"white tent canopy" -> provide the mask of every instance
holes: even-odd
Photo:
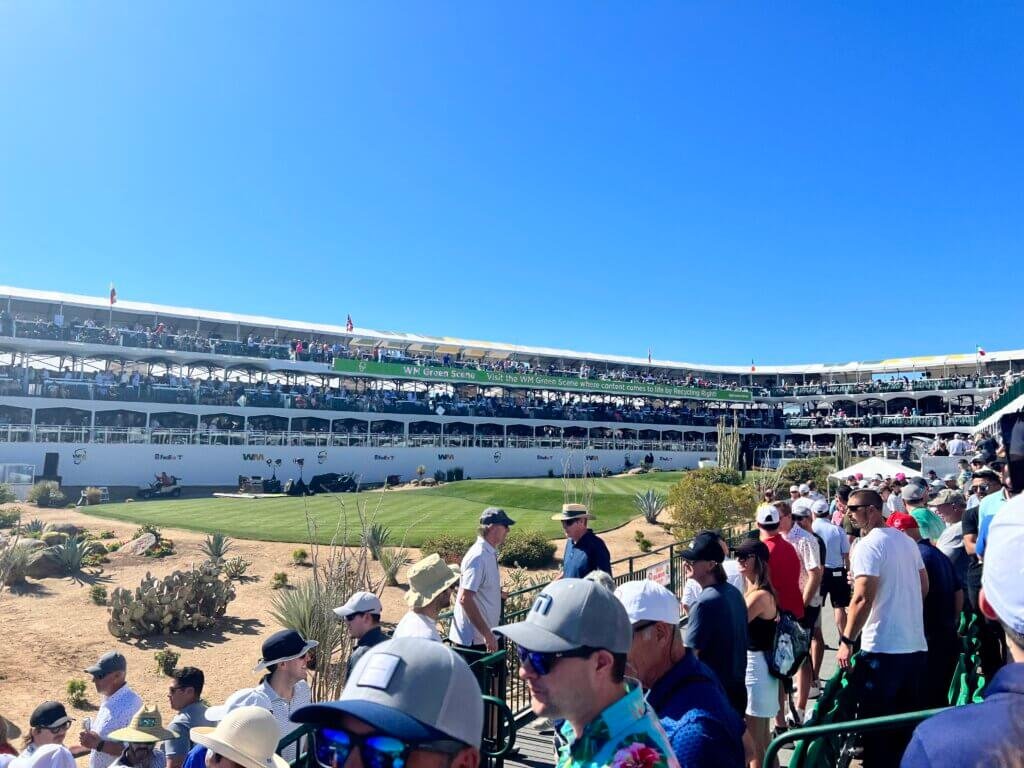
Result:
[[[877,457],[872,457],[832,473],[830,477],[842,480],[852,475],[861,474],[867,479],[873,478],[877,473],[884,477],[894,477],[897,473],[902,473],[908,477],[920,476],[921,472],[905,466],[897,461],[884,459]]]

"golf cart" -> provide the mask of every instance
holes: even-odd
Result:
[[[168,476],[165,472],[160,475],[156,476],[155,480],[147,486],[140,486],[137,495],[138,499],[171,498],[177,498],[181,496],[182,488],[179,477],[173,476]]]

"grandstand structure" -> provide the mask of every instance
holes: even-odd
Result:
[[[307,473],[354,473],[367,484],[460,468],[465,476],[481,478],[616,472],[646,463],[665,470],[692,467],[715,457],[719,421],[740,430],[745,464],[832,450],[838,439],[849,439],[859,454],[904,451],[912,442],[974,431],[1024,370],[1024,350],[902,358],[864,362],[775,366],[723,366],[588,353],[294,321],[0,286],[0,465],[35,466],[37,476],[60,477],[66,485],[138,486],[162,471],[181,478],[186,486],[232,486],[242,474],[298,476],[297,460]]]

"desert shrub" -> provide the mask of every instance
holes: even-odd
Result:
[[[17,507],[9,507],[5,508],[0,508],[0,528],[13,528],[17,526],[21,517],[21,510]]]
[[[737,523],[752,520],[756,506],[755,490],[745,485],[731,485],[714,481],[714,475],[706,470],[695,470],[684,474],[680,480],[671,487],[668,500],[673,524],[672,533],[686,541],[702,530],[718,530]]]
[[[87,505],[97,505],[101,503],[102,495],[102,491],[97,487],[90,486],[85,488],[83,492],[83,495],[86,501]]]
[[[437,554],[445,561],[449,563],[460,563],[465,553],[476,539],[472,536],[447,533],[443,533],[426,538],[421,545],[421,555]]]
[[[69,537],[66,533],[55,531],[46,531],[41,534],[40,539],[48,546],[55,546],[66,541]]]
[[[275,572],[272,577],[271,584],[272,589],[281,589],[288,586],[288,577],[286,572]]]
[[[86,555],[83,559],[82,564],[86,567],[100,567],[104,564],[111,562],[104,554],[92,553]]]
[[[659,516],[665,508],[666,503],[666,499],[664,495],[657,493],[654,489],[650,489],[645,492],[638,492],[634,498],[634,505],[648,523],[652,524],[656,524]]]
[[[384,572],[386,586],[398,586],[398,572],[411,561],[409,555],[407,548],[386,548],[381,550],[380,554],[378,559]]]
[[[0,586],[25,583],[30,558],[32,553],[27,547],[17,546],[17,542],[12,540],[0,547]]]
[[[554,469],[550,468],[549,468],[547,472],[547,477],[550,478],[554,478],[555,474]]]
[[[232,542],[230,538],[219,532],[207,535],[201,546],[201,549],[211,561],[218,562],[223,560],[232,547]]]
[[[380,523],[370,523],[365,526],[361,535],[362,539],[362,544],[368,549],[372,559],[376,561],[380,559],[382,549],[386,547],[392,536],[390,528]]]
[[[418,465],[416,469],[416,473],[419,478],[421,478],[426,474],[427,470],[425,465]]]
[[[107,552],[115,552],[120,549],[122,543],[118,541],[114,541],[107,544]]]
[[[145,557],[155,558],[157,559],[166,557],[175,553],[174,542],[169,539],[159,538],[156,544],[148,549],[145,553]]]
[[[99,585],[93,585],[90,590],[90,597],[93,602],[98,605],[105,606],[108,599],[108,595],[106,587]]]
[[[103,540],[117,538],[114,532],[110,530],[104,530],[95,535],[95,538]]]
[[[446,477],[444,470],[437,469],[433,475],[434,479],[437,483],[441,483],[445,481]]]
[[[89,557],[88,542],[76,536],[68,538],[54,546],[49,547],[49,551],[53,554],[59,563],[64,574],[71,576],[78,575],[84,567],[89,565],[87,558]]]
[[[819,489],[827,489],[829,471],[834,469],[834,460],[828,456],[806,459],[796,459],[786,464],[779,474],[779,480],[781,487],[788,488],[789,485],[806,483],[813,480]],[[788,494],[781,496],[788,499]]]
[[[5,483],[0,483],[0,504],[5,504],[17,501],[17,498],[13,490],[9,484]]]
[[[87,687],[85,681],[80,679],[70,679],[66,685],[66,701],[73,707],[80,708],[87,703],[86,694]]]
[[[155,653],[154,658],[157,666],[157,670],[166,676],[170,676],[174,671],[180,658],[180,653],[169,649],[165,649]]]
[[[219,578],[218,569],[207,563],[190,571],[175,571],[159,581],[148,573],[135,590],[116,588],[110,598],[110,617],[107,628],[115,637],[124,638],[206,629],[214,625],[225,613],[228,603],[235,598],[234,586],[228,580]]]
[[[742,477],[739,471],[723,467],[714,466],[693,470],[690,474],[698,474],[709,479],[711,482],[728,485],[739,485],[742,481]]]
[[[62,506],[65,500],[65,496],[60,490],[59,484],[54,481],[42,481],[33,485],[28,494],[28,501],[36,504],[40,507],[57,507]]]
[[[147,534],[152,534],[159,543],[162,538],[161,530],[154,524],[148,523],[139,527],[132,535],[133,540]]]
[[[508,566],[517,566],[525,568],[541,568],[551,564],[557,547],[547,540],[540,531],[519,531],[513,530],[509,535],[499,551],[498,558],[500,564]]]
[[[640,550],[645,553],[650,552],[653,546],[653,544],[646,536],[643,531],[639,530],[635,532],[635,540]]]
[[[252,562],[246,560],[241,556],[237,556],[226,560],[221,565],[222,571],[227,578],[233,580],[240,580],[244,575],[251,563]]]
[[[309,554],[307,550],[303,548],[298,548],[292,551],[291,556],[293,564],[299,566],[307,564],[309,558]]]

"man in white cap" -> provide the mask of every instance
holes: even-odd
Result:
[[[501,579],[497,556],[497,551],[508,537],[510,527],[516,523],[500,508],[491,507],[484,510],[480,518],[477,539],[462,558],[459,588],[449,638],[454,645],[475,650],[498,651],[497,640],[492,630],[499,624],[501,615]]]
[[[353,594],[346,603],[333,611],[340,621],[345,621],[349,635],[358,642],[347,661],[346,675],[350,674],[359,658],[370,648],[388,639],[380,626],[383,608],[380,600],[373,592],[359,591]]]
[[[621,603],[606,588],[586,579],[565,578],[548,584],[538,595],[523,622],[500,626],[495,630],[515,643],[520,662],[519,677],[526,683],[531,696],[531,708],[536,715],[562,721],[558,768],[577,768],[615,764],[675,768],[680,765],[652,707],[645,702],[639,682],[625,677],[627,658],[632,642],[632,627]]]
[[[461,657],[440,643],[410,637],[393,639],[377,645],[366,652],[357,664],[338,701],[323,702],[305,707],[294,714],[294,722],[315,726],[313,740],[315,764],[327,768],[342,768],[348,764],[378,768],[477,768],[480,763],[480,748],[484,719],[483,702],[475,675]]]
[[[295,630],[285,629],[271,635],[262,645],[261,658],[253,672],[267,671],[258,688],[271,701],[271,711],[279,726],[278,738],[282,739],[295,729],[290,719],[291,713],[311,700],[311,691],[306,679],[313,658],[310,653],[318,646],[318,641],[305,639]],[[295,758],[295,746],[285,749],[284,757],[290,760]]]
[[[243,688],[232,693],[227,699],[224,704],[207,708],[206,713],[206,719],[211,723],[218,723],[226,718],[231,712],[244,707],[257,707],[271,712],[271,701],[259,688]],[[183,768],[204,768],[206,764],[207,747],[196,742],[190,751],[185,761]],[[202,729],[208,726],[195,726]],[[191,741],[191,729],[189,735]]]
[[[685,647],[679,630],[680,612],[679,600],[666,588],[649,579],[624,583],[614,593],[623,605],[632,626],[633,636],[627,662],[647,693],[647,702],[652,706],[668,736],[681,765],[742,766],[744,758],[743,736],[746,725],[733,708],[714,672]]]
[[[215,727],[194,727],[190,733],[192,741],[206,748],[206,768],[289,768],[288,761],[275,753],[278,742],[278,728],[273,715],[264,709],[254,706],[243,706],[227,714]]]
[[[587,521],[593,518],[585,505],[576,503],[563,504],[561,513],[550,518],[561,523],[567,538],[563,559],[562,578],[584,578],[591,570],[602,570],[611,575],[611,562],[609,550],[606,545],[589,527]]]
[[[426,557],[410,567],[408,574],[409,588],[404,598],[410,609],[397,625],[392,638],[415,637],[440,642],[442,638],[437,627],[439,613],[450,606],[452,595],[459,580],[459,573],[457,568],[446,563],[436,553]]]
[[[1024,581],[1021,577],[1021,553],[1024,549],[1024,497],[1019,496],[1006,503],[992,523],[979,600],[981,612],[1001,624],[1013,662],[999,669],[984,689],[983,702],[942,712],[919,725],[903,757],[901,768],[964,768],[982,765],[1011,765],[1019,762],[1022,748],[1020,714],[1024,709]]]

